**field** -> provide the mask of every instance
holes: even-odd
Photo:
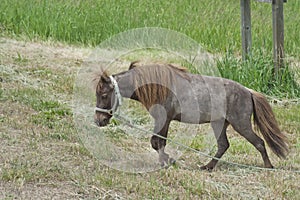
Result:
[[[285,25],[286,53],[289,70],[283,72],[284,80],[272,79],[271,9],[269,4],[252,2],[254,54],[250,61],[242,63],[240,59],[240,42],[239,3],[231,0],[226,3],[205,0],[197,1],[169,3],[165,1],[154,1],[150,4],[137,1],[74,1],[43,0],[27,1],[10,1],[2,0],[0,6],[0,133],[1,140],[0,155],[0,199],[7,199],[297,199],[300,194],[300,139],[300,92],[298,85],[300,81],[299,64],[300,55],[299,24],[295,24],[300,6],[299,1],[292,0],[285,4]],[[97,44],[117,33],[133,28],[146,26],[159,26],[179,31],[186,34],[198,42],[212,54],[219,58],[217,64],[222,75],[240,82],[246,86],[267,94],[282,130],[287,134],[290,142],[290,152],[287,160],[279,160],[274,154],[270,153],[271,160],[276,167],[274,171],[232,165],[221,162],[213,172],[200,171],[199,167],[209,159],[186,150],[174,166],[149,173],[133,174],[114,170],[102,164],[82,145],[73,121],[72,104],[73,84],[79,69],[92,52]],[[242,164],[261,167],[263,163],[261,157],[254,148],[229,127],[230,147],[223,160]],[[196,149],[201,147],[201,132],[190,145]]]

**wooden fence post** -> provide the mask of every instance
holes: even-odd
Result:
[[[243,60],[246,60],[249,55],[251,52],[252,41],[251,30],[251,13],[250,0],[240,0],[241,16],[241,27],[242,45],[242,54]]]
[[[272,0],[272,7],[273,35],[273,41],[274,67],[275,75],[278,76],[279,69],[284,66],[284,25],[283,6],[283,0]]]

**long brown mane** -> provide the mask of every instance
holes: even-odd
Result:
[[[179,77],[189,81],[190,77],[188,76],[187,69],[182,67],[175,66],[170,64],[161,64],[157,63],[144,65],[142,66],[138,66],[138,62],[133,62],[130,66],[129,70],[133,70],[134,74],[134,87],[136,88],[135,93],[139,101],[148,109],[155,104],[160,104],[164,102],[167,98],[173,85],[178,81]]]

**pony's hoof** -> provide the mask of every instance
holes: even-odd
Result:
[[[214,168],[207,165],[203,165],[205,166],[201,166],[200,169],[201,170],[210,171],[214,170],[212,169]]]
[[[265,168],[274,169],[274,166],[272,165],[265,165]]]
[[[161,167],[166,167],[167,169],[170,165],[174,165],[176,162],[176,160],[172,158],[168,158],[168,159],[161,161],[160,160]]]
[[[170,165],[174,165],[176,162],[176,160],[172,158],[169,158],[168,162]]]
[[[167,169],[170,165],[166,162],[161,162],[160,165],[162,168],[166,168]]]

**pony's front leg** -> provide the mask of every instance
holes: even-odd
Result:
[[[174,164],[175,163],[175,159],[171,158],[164,150],[166,145],[166,139],[163,139],[168,137],[167,136],[168,130],[170,122],[170,121],[165,122],[165,124],[162,124],[161,121],[157,120],[155,120],[155,124],[154,133],[155,133],[163,137],[165,137],[164,138],[158,137],[160,136],[153,135],[151,139],[151,144],[153,149],[154,149],[158,152],[159,156],[159,161],[162,167],[170,164]]]

